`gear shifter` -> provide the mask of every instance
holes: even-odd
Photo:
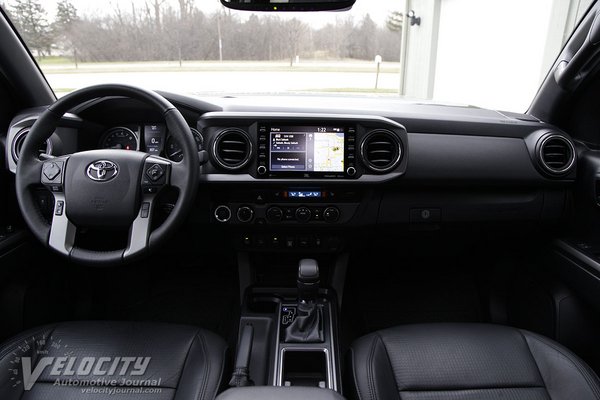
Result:
[[[316,260],[312,259],[302,259],[299,264],[297,281],[298,295],[297,315],[293,322],[286,328],[285,337],[285,342],[290,343],[320,343],[324,342],[323,324],[323,314],[322,307],[317,303],[320,279],[318,264]]]

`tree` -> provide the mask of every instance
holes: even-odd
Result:
[[[302,42],[302,38],[306,31],[308,27],[304,23],[296,18],[290,20],[285,22],[284,29],[284,37],[286,38],[287,42],[288,53],[290,58],[290,67],[292,67],[295,58],[299,53],[300,49],[300,45]]]
[[[55,38],[64,49],[72,51],[74,61],[77,69],[78,65],[78,53],[75,39],[76,27],[79,21],[77,10],[73,4],[68,0],[62,0],[57,3],[56,19],[52,27]]]
[[[11,14],[13,17],[13,22],[17,27],[19,31],[29,48],[36,51],[41,58],[45,54],[51,54],[51,47],[53,40],[50,27],[46,18],[46,13],[43,7],[38,0],[16,0],[11,10]]]

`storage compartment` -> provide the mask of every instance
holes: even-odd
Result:
[[[283,353],[282,372],[282,382],[283,386],[294,386],[313,387],[328,388],[328,366],[327,353],[324,349],[318,350],[284,349]]]

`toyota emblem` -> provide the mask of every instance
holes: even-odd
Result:
[[[87,176],[91,179],[95,181],[101,182],[105,182],[110,180],[116,177],[118,173],[118,169],[117,164],[111,161],[105,160],[100,160],[92,163],[88,165],[86,172]]]

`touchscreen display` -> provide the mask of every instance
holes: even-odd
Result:
[[[270,130],[270,170],[274,172],[344,172],[344,129],[340,127],[333,127],[283,126],[279,127],[273,126]]]

